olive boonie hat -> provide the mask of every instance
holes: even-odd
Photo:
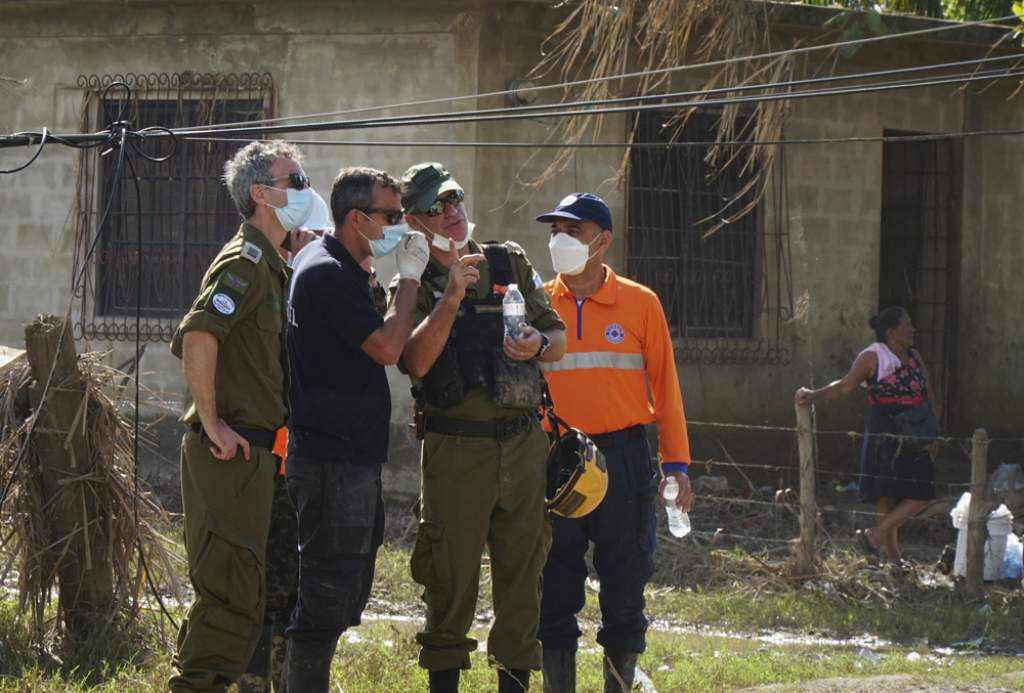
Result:
[[[418,214],[425,213],[430,206],[442,195],[453,190],[457,190],[464,193],[462,187],[452,178],[450,173],[438,162],[424,162],[408,168],[400,179],[401,193],[401,201],[406,213],[411,214]]]

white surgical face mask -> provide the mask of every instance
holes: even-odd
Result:
[[[449,242],[450,238],[434,232],[431,239],[431,245],[440,250],[446,251],[450,250]],[[467,232],[465,238],[460,241],[455,241],[456,250],[462,250],[469,242],[473,235],[475,224],[471,222],[467,222]]]
[[[549,243],[549,249],[553,268],[555,272],[571,276],[580,274],[590,258],[590,246],[601,237],[599,235],[588,244],[584,244],[567,233],[561,232],[553,235]]]
[[[381,238],[375,239],[370,239],[360,232],[360,233],[369,243],[371,254],[374,258],[380,258],[388,255],[396,249],[404,235],[410,230],[409,224],[403,223],[392,225],[380,225],[367,215],[361,212],[360,213],[382,229],[383,234]]]
[[[296,190],[292,188],[285,189],[287,197],[286,206],[278,207],[267,202],[268,206],[274,208],[276,216],[284,229],[289,232],[298,229],[307,221],[313,210],[314,201],[313,190],[308,187],[302,190]],[[282,189],[267,185],[262,186],[276,191],[282,191]]]

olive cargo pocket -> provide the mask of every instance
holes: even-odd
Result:
[[[448,550],[444,534],[444,527],[434,523],[420,522],[416,540],[410,561],[411,576],[416,582],[424,587],[424,599],[427,603],[429,612],[440,613],[446,610],[451,600],[451,574],[448,561]]]
[[[256,625],[261,617],[263,590],[261,574],[262,568],[256,556],[248,549],[231,543],[212,532],[208,532],[204,539],[191,576],[195,589],[203,598],[206,608],[201,616],[204,625],[222,635],[220,648],[222,656],[233,660],[246,658]]]

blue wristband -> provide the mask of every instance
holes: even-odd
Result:
[[[688,475],[688,470],[689,462],[665,462],[661,464],[663,472],[670,473],[678,473],[680,472]]]

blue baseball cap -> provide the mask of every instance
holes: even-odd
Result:
[[[577,192],[569,195],[562,199],[554,210],[536,217],[536,221],[543,222],[550,222],[556,219],[566,219],[578,221],[589,221],[597,224],[602,229],[612,230],[612,217],[608,205],[599,197],[589,193]]]

